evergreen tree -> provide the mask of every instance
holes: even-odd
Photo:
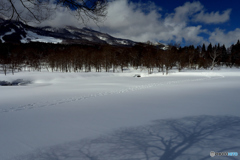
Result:
[[[223,44],[222,48],[221,46],[223,54],[227,54],[227,51],[225,45]]]
[[[225,66],[228,60],[227,50],[224,44],[221,48],[221,54],[222,52],[221,59],[222,64],[225,64]]]
[[[231,53],[231,64],[233,65],[240,66],[240,42],[238,39],[238,42],[234,45],[232,46]]]
[[[206,48],[204,43],[203,42],[202,48],[202,52],[205,53],[206,52]]]
[[[210,53],[214,50],[213,49],[211,42],[207,48],[207,52]]]
[[[217,50],[220,51],[221,51],[221,48],[219,43],[218,42]]]

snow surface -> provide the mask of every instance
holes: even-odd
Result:
[[[98,38],[105,41],[108,40],[106,37],[98,36],[97,35]]]
[[[126,45],[129,44],[124,40],[116,40],[117,42],[118,43]]]
[[[52,43],[56,44],[57,43],[61,43],[62,41],[62,40],[51,37],[43,36],[37,34],[31,31],[26,31],[27,34],[25,38],[23,37],[22,36],[21,42],[23,43],[27,43],[29,42],[28,38],[29,39],[33,42],[41,42],[48,43]]]
[[[186,137],[190,131],[197,132],[188,139],[191,147],[187,148],[184,154],[178,154],[173,149],[172,154],[177,155],[176,159],[208,159],[210,151],[228,151],[240,153],[240,140],[239,131],[240,101],[239,97],[240,89],[240,69],[222,69],[213,71],[203,70],[194,70],[178,72],[173,71],[167,76],[157,73],[149,75],[144,71],[127,70],[123,73],[80,73],[22,72],[11,75],[0,74],[0,81],[12,81],[18,79],[23,79],[33,83],[26,86],[0,86],[0,126],[1,130],[0,139],[0,160],[36,160],[71,159],[89,160],[91,156],[101,160],[131,160],[141,159],[148,154],[151,160],[160,158],[151,157],[153,152],[145,153],[141,152],[146,144],[160,142],[164,139]],[[147,136],[144,127],[159,132],[163,139],[151,142],[152,135]],[[200,145],[194,144],[198,137],[201,142],[207,142]],[[200,134],[203,130],[207,130],[208,138]],[[109,139],[98,138],[106,135]],[[142,78],[134,78],[137,73]],[[226,157],[214,157],[218,159],[226,159]],[[172,145],[179,142],[173,139]],[[159,157],[164,154],[159,152]],[[198,132],[199,136],[194,139]]]
[[[83,37],[81,38],[85,39],[89,41],[91,41],[94,40],[90,37]]]
[[[7,35],[10,35],[16,32],[15,31],[14,29],[11,29],[11,31],[4,34],[5,35],[0,36],[0,38],[3,44],[5,42],[2,38]]]

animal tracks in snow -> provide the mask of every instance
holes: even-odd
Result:
[[[106,92],[102,92],[93,94],[85,95],[87,96],[78,96],[67,98],[56,100],[49,101],[43,102],[39,102],[31,103],[24,105],[13,107],[6,108],[4,109],[0,109],[0,113],[5,113],[10,112],[21,111],[25,110],[34,109],[38,108],[55,106],[63,104],[72,103],[70,102],[80,101],[96,97],[106,96],[110,95],[119,94],[136,91],[150,88],[163,85],[168,85],[181,83],[188,82],[193,82],[206,80],[211,79],[209,80],[215,79],[224,78],[224,76],[214,73],[210,72],[206,73],[201,73],[202,76],[204,76],[203,78],[191,79],[180,80],[164,82],[154,83],[142,85],[135,86],[124,89]]]

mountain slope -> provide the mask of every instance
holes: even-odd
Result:
[[[135,42],[130,40],[117,38],[110,36],[110,35],[99,32],[86,28],[79,29],[71,26],[67,26],[63,28],[41,27],[32,27],[16,21],[10,21],[1,19],[0,22],[0,39],[4,44],[4,42],[17,43],[40,42],[51,43],[55,43],[74,44],[72,43],[83,44],[96,43],[101,44],[120,45],[124,45],[131,46],[138,42]]]

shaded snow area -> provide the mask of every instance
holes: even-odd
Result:
[[[16,32],[15,31],[14,29],[11,29],[11,31],[4,34],[5,35],[0,36],[0,38],[3,44],[5,42],[2,38],[7,35],[10,35]]]
[[[35,33],[31,31],[26,31],[27,34],[25,38],[23,37],[22,36],[21,42],[24,43],[28,43],[29,41],[29,40],[33,42],[38,42],[51,43],[58,44],[56,43],[61,43],[62,41],[62,40],[51,37],[46,36],[42,36]]]
[[[21,79],[17,79],[10,82],[8,81],[0,81],[0,86],[16,86],[27,85],[31,83],[32,82]]]
[[[128,44],[127,41],[123,40],[117,40],[116,39],[117,43],[127,45]]]
[[[0,86],[0,126],[1,130],[0,139],[0,160],[7,160],[200,160],[215,159],[222,160],[229,159],[229,157],[210,157],[210,151],[221,152],[240,152],[240,101],[239,97],[240,89],[240,69],[224,69],[212,71],[206,70],[191,70],[179,72],[172,72],[167,76],[157,73],[149,75],[144,71],[127,70],[123,73],[81,73],[21,72],[11,75],[0,74],[0,81],[12,82],[18,78],[32,83],[22,86]],[[239,156],[230,159],[238,160]]]

